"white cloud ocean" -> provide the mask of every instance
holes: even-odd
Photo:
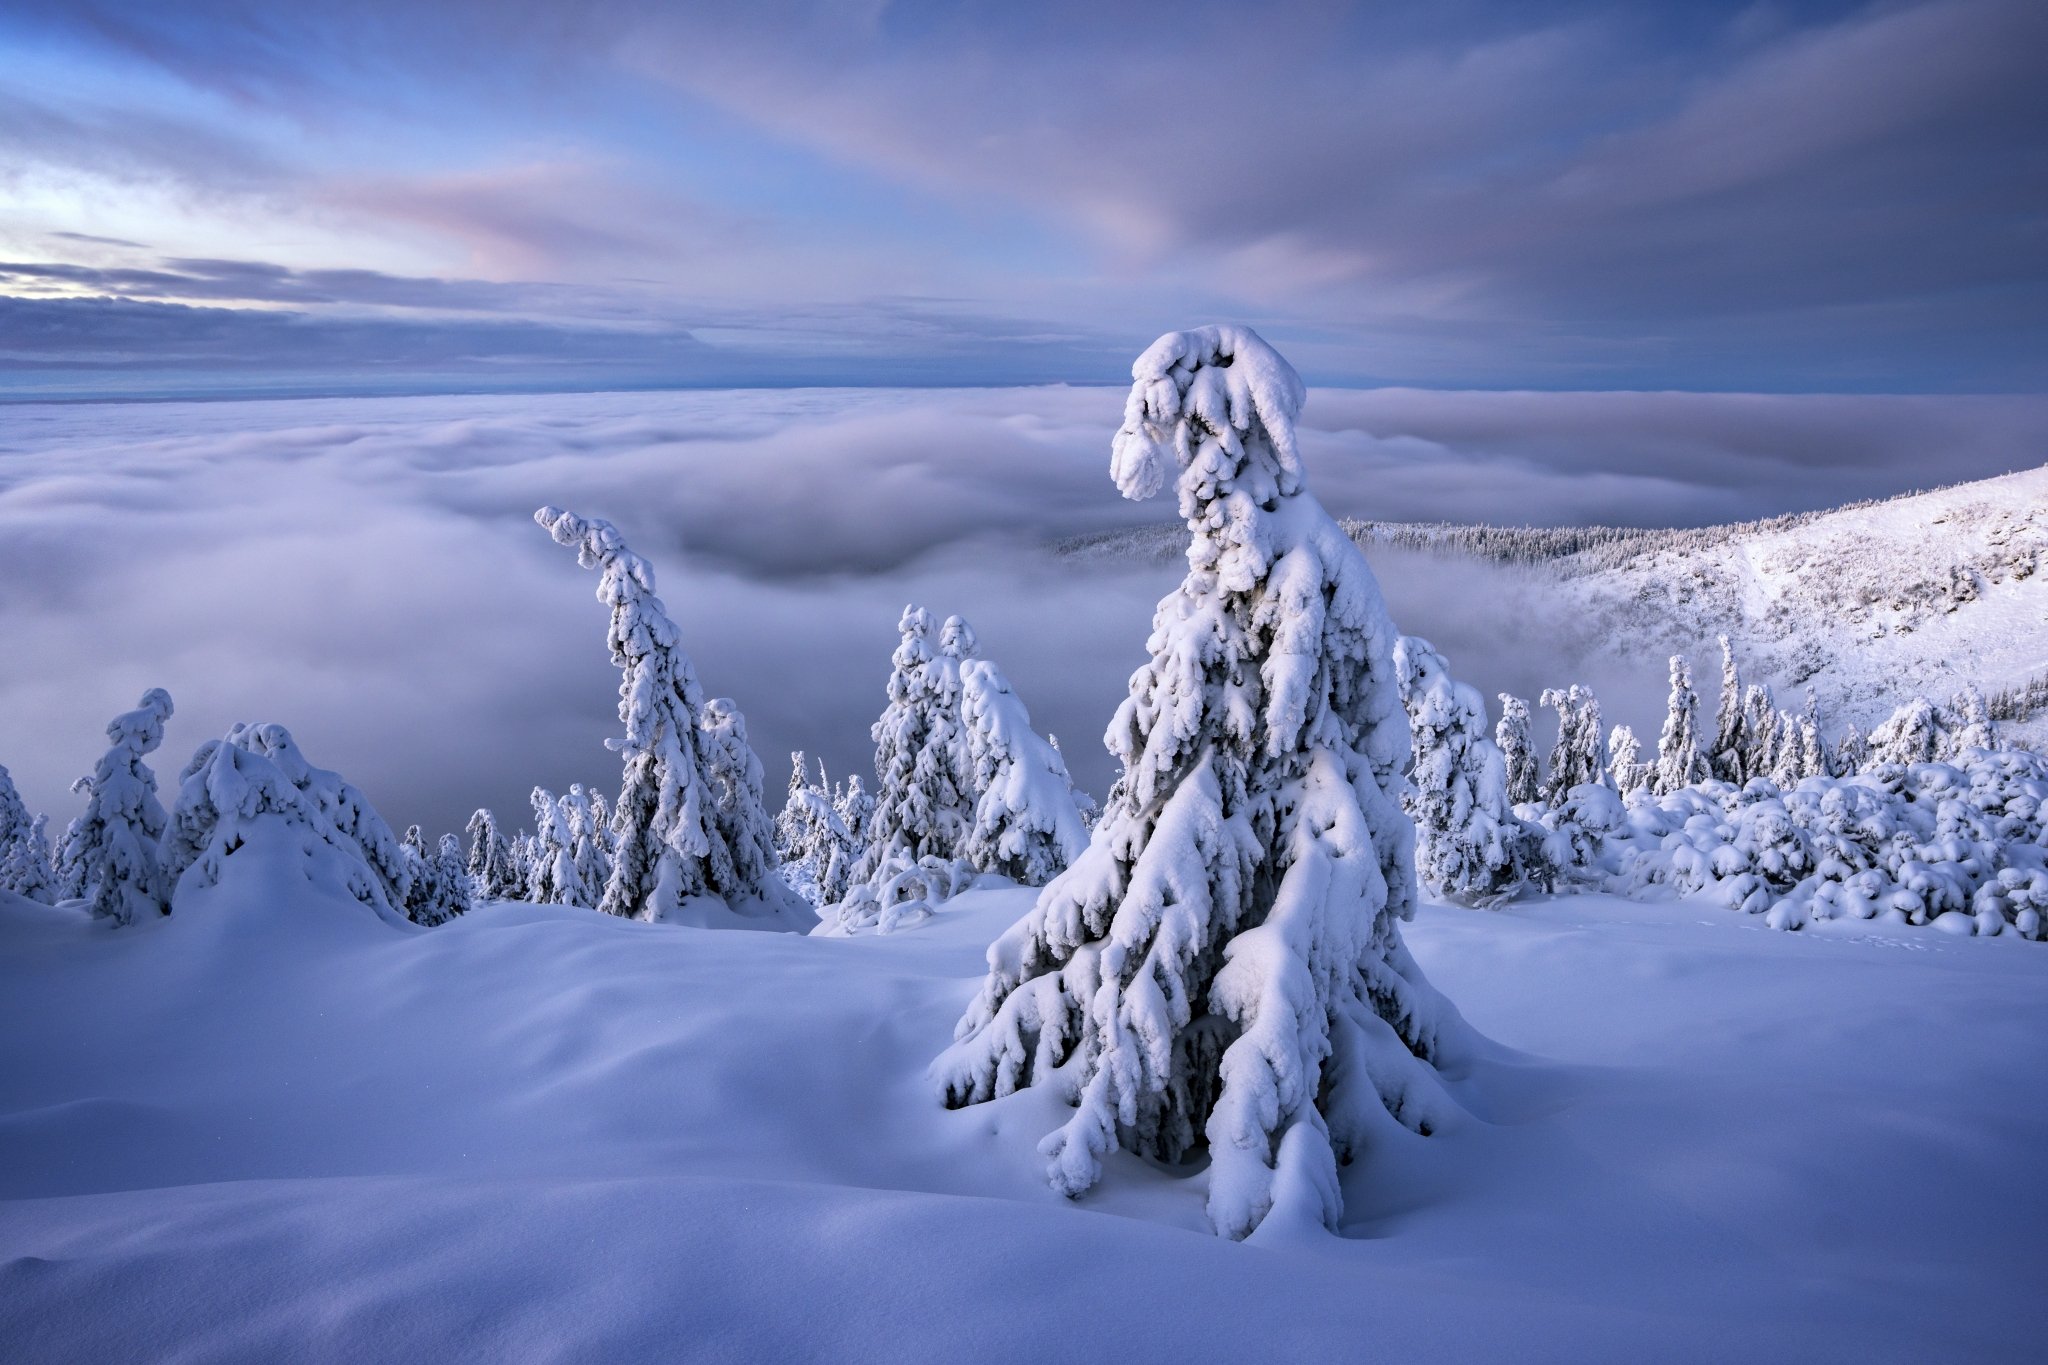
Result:
[[[33,806],[69,819],[68,783],[95,760],[104,721],[151,685],[170,688],[180,707],[156,767],[166,781],[196,745],[240,719],[286,723],[316,760],[355,779],[393,822],[454,829],[480,803],[520,819],[532,784],[611,783],[614,685],[593,580],[529,521],[547,501],[614,520],[650,559],[709,692],[738,700],[777,794],[792,746],[823,756],[836,774],[867,763],[866,725],[880,707],[896,615],[907,599],[968,617],[1086,784],[1101,792],[1112,775],[1098,738],[1142,653],[1152,604],[1177,578],[1173,566],[1076,563],[1044,548],[1060,536],[1171,518],[1171,505],[1121,502],[1104,473],[1122,394],[1110,389],[748,391],[0,407],[0,755]],[[1303,418],[1313,484],[1337,513],[1397,518],[1694,523],[1823,504],[2030,465],[2048,445],[2048,401],[2011,398],[1770,398],[1700,395],[1468,394],[1317,390]],[[1510,574],[1385,557],[1377,563],[1401,628],[1433,637],[1481,688],[1529,691],[1575,670],[1574,643],[1534,625]],[[1663,680],[1597,676],[1614,718],[1647,721]]]

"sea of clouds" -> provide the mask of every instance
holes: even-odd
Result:
[[[738,700],[778,803],[792,747],[823,758],[834,775],[866,768],[902,604],[966,615],[1084,783],[1100,795],[1114,775],[1099,738],[1143,652],[1152,605],[1179,577],[1175,565],[1065,558],[1047,548],[1060,537],[1172,519],[1171,502],[1123,503],[1105,475],[1121,390],[1051,387],[977,390],[764,390],[0,407],[0,754],[29,802],[61,824],[78,806],[65,788],[97,758],[104,722],[151,686],[168,687],[179,707],[156,767],[167,784],[193,748],[241,719],[289,725],[314,759],[362,784],[391,822],[455,830],[479,804],[521,821],[532,785],[616,784],[614,685],[594,579],[530,521],[545,502],[613,520],[650,560],[708,693]],[[2030,466],[2048,449],[2048,400],[2007,398],[1317,391],[1311,394],[1302,439],[1313,485],[1334,513],[1399,519],[1697,524],[1811,507]],[[1486,694],[1580,680],[1602,689],[1610,715],[1654,736],[1664,679],[1605,670],[1512,571],[1388,553],[1374,556],[1399,626],[1432,637]]]

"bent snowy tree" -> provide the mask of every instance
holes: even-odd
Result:
[[[1334,1224],[1342,1209],[1337,1166],[1394,1123],[1426,1134],[1458,1111],[1434,1073],[1442,1030],[1457,1020],[1410,959],[1397,927],[1417,903],[1412,826],[1397,802],[1410,742],[1391,656],[1395,635],[1366,561],[1305,488],[1293,431],[1304,390],[1294,371],[1249,329],[1215,327],[1164,336],[1139,359],[1111,467],[1118,489],[1134,500],[1154,495],[1177,467],[1180,511],[1192,534],[1187,578],[1157,607],[1149,650],[1106,736],[1125,772],[1084,854],[989,951],[989,975],[932,1073],[953,1108],[1049,1085],[1076,1107],[1042,1145],[1053,1186],[1074,1197],[1098,1182],[1105,1156],[1120,1149],[1171,1163],[1208,1153],[1208,1213],[1218,1233],[1240,1239],[1269,1220]]]
[[[724,798],[750,808],[720,809],[721,784],[706,768],[707,745],[745,746],[735,709],[723,702],[715,738],[704,734],[704,698],[691,662],[680,646],[679,631],[656,594],[653,567],[627,547],[613,524],[544,506],[534,516],[559,544],[577,549],[579,565],[601,572],[596,596],[611,609],[608,642],[622,676],[618,714],[625,727],[624,738],[606,741],[625,760],[622,788],[611,819],[616,841],[609,877],[596,908],[615,915],[651,919],[671,918],[684,897],[709,893],[729,901],[760,900],[768,891],[763,856],[770,820],[760,805],[758,760],[748,753],[754,775],[751,794],[724,782]],[[744,848],[726,842],[744,837]]]

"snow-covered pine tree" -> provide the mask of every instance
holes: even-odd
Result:
[[[1341,1205],[1336,1170],[1387,1112],[1420,1133],[1439,1127],[1457,1110],[1435,1079],[1440,1034],[1457,1020],[1405,951],[1398,926],[1416,904],[1412,827],[1397,803],[1410,746],[1391,656],[1394,632],[1363,555],[1304,488],[1293,428],[1304,390],[1294,371],[1247,328],[1215,327],[1164,336],[1139,359],[1111,470],[1127,498],[1152,496],[1178,464],[1179,509],[1192,534],[1187,578],[1156,610],[1150,650],[1108,732],[1126,780],[1080,860],[1042,891],[1033,910],[989,949],[990,972],[933,1073],[951,1107],[1049,1084],[1077,1108],[1042,1145],[1054,1188],[1076,1197],[1099,1180],[1103,1155],[1119,1148],[1173,1163],[1206,1146],[1209,1217],[1219,1234],[1241,1239],[1271,1216],[1334,1223]]]
[[[26,836],[32,824],[32,819],[16,788],[6,767],[0,764],[0,852],[4,850],[14,842]]]
[[[961,854],[975,870],[999,874],[1024,885],[1041,886],[1072,863],[1087,845],[1088,835],[1072,796],[1072,782],[1057,751],[1032,730],[1026,708],[996,666],[987,660],[966,660],[961,672],[962,708],[972,756],[971,785],[979,794],[972,825],[962,843]]]
[[[1805,695],[1804,708],[1800,717],[1799,734],[1802,753],[1802,765],[1807,775],[1834,776],[1835,772],[1822,736],[1817,701],[1814,692],[1810,688]]]
[[[1952,734],[1946,739],[1944,757],[1957,757],[1974,749],[1990,750],[1999,747],[1996,725],[1989,715],[1982,693],[1974,684],[1967,684],[1954,700],[1955,723]]]
[[[532,878],[534,866],[538,860],[538,847],[536,838],[531,832],[522,830],[507,841],[511,855],[511,864],[516,876],[516,891],[507,899],[525,899],[526,889]]]
[[[51,854],[47,838],[47,818],[41,815],[31,816],[21,800],[6,768],[0,765],[0,889],[29,899],[49,903],[55,899]]]
[[[1869,748],[1867,739],[1854,723],[1850,723],[1836,743],[1833,754],[1833,771],[1839,776],[1853,776],[1860,771],[1869,760]]]
[[[580,565],[601,572],[597,595],[610,609],[608,636],[613,662],[622,671],[619,711],[625,736],[606,742],[624,757],[624,779],[611,821],[614,843],[611,875],[597,907],[614,915],[654,919],[670,917],[684,897],[707,893],[732,901],[766,895],[767,864],[753,849],[713,848],[729,831],[753,831],[759,804],[757,777],[753,810],[718,811],[716,785],[709,781],[701,756],[703,695],[691,662],[680,646],[679,632],[656,593],[653,566],[628,548],[613,524],[544,506],[534,516],[559,544],[576,548]]]
[[[466,870],[473,884],[473,896],[479,899],[502,900],[517,899],[523,896],[525,880],[512,849],[498,828],[493,814],[488,808],[479,808],[471,817],[465,832],[470,841]]]
[[[749,744],[744,717],[731,698],[713,698],[700,712],[700,746],[706,778],[713,796],[711,853],[706,867],[712,885],[759,894],[775,865],[774,822],[765,808],[762,765]]]
[[[137,709],[119,715],[106,727],[110,748],[90,776],[73,786],[86,794],[87,808],[66,830],[63,859],[74,879],[75,894],[87,900],[91,914],[124,925],[170,913],[172,882],[165,874],[158,848],[166,827],[166,813],[158,799],[155,775],[143,759],[162,744],[164,722],[174,713],[170,694],[158,688],[145,692]]]
[[[807,776],[807,760],[804,750],[794,750],[791,754],[791,771],[786,791],[785,803],[775,818],[775,846],[778,863],[788,864],[800,857],[798,849],[808,830],[810,805],[805,798],[810,791]]]
[[[1797,716],[1789,712],[1781,712],[1777,719],[1777,730],[1773,748],[1773,759],[1770,778],[1782,791],[1790,791],[1807,775],[1805,767],[1806,751]]]
[[[472,907],[468,876],[459,845],[452,836],[444,835],[432,849],[425,844],[420,825],[408,826],[402,841],[410,871],[410,879],[404,898],[404,913],[413,923],[428,927],[444,923]]]
[[[1710,766],[1700,751],[1698,720],[1698,697],[1693,685],[1689,663],[1683,655],[1673,654],[1669,661],[1670,690],[1667,703],[1667,713],[1660,735],[1653,782],[1657,794],[1668,794],[1709,777]]]
[[[454,834],[443,834],[438,840],[434,856],[437,866],[437,875],[448,893],[441,905],[444,914],[441,922],[469,912],[474,906],[473,888],[466,874],[464,853],[460,842]]]
[[[1740,786],[1746,778],[1745,766],[1749,740],[1744,727],[1744,690],[1729,637],[1725,633],[1718,636],[1722,657],[1722,681],[1716,720],[1716,731],[1708,757],[1711,776]]]
[[[1404,805],[1417,827],[1417,871],[1422,882],[1445,899],[1472,906],[1493,906],[1513,896],[1524,881],[1517,853],[1528,841],[1508,801],[1506,766],[1500,750],[1485,736],[1486,715],[1478,692],[1450,677],[1445,659],[1426,639],[1404,635],[1395,642],[1394,662],[1412,734],[1412,759]]]
[[[1562,803],[1573,788],[1584,783],[1603,783],[1606,773],[1603,751],[1605,738],[1599,704],[1591,689],[1575,683],[1567,689],[1544,689],[1538,703],[1557,711],[1559,732],[1549,757],[1549,772],[1542,798],[1553,807]]]
[[[1779,736],[1778,715],[1772,690],[1767,684],[1750,684],[1744,692],[1741,730],[1743,742],[1739,768],[1741,784],[1757,777],[1768,777],[1775,764],[1777,743]]]
[[[1616,790],[1625,795],[1650,785],[1658,771],[1656,765],[1640,761],[1641,746],[1631,727],[1624,723],[1617,723],[1610,732],[1607,744],[1609,772]]]
[[[595,909],[589,902],[599,897],[610,876],[610,848],[606,835],[602,798],[579,784],[571,784],[568,792],[560,801],[570,840],[570,855],[576,869],[577,882],[585,893],[579,903]]]
[[[939,655],[933,660],[933,724],[928,748],[932,761],[942,765],[945,783],[930,782],[934,790],[944,791],[948,785],[958,803],[959,841],[963,844],[972,825],[979,792],[975,782],[975,763],[970,732],[964,713],[964,667],[977,656],[978,638],[967,620],[956,614],[948,617],[941,630]]]
[[[254,847],[284,851],[309,880],[347,894],[390,922],[402,924],[410,874],[406,850],[360,791],[337,774],[311,765],[284,726],[238,724],[222,739],[204,743],[180,774],[180,789],[161,845],[165,875],[175,898],[219,884],[231,859]]]
[[[842,788],[833,797],[833,807],[845,834],[844,844],[835,852],[832,862],[838,866],[821,881],[821,889],[838,888],[830,894],[830,901],[842,897],[864,855],[866,847],[866,833],[872,821],[876,803],[859,774],[851,774]]]
[[[535,847],[524,898],[536,904],[587,905],[590,895],[578,876],[567,810],[556,794],[537,786],[529,795],[535,821]]]
[[[975,810],[971,757],[966,749],[966,729],[960,713],[960,668],[975,646],[974,634],[958,616],[948,619],[938,653],[931,648],[931,616],[918,606],[906,606],[899,623],[900,643],[892,658],[887,707],[870,730],[877,749],[875,807],[865,833],[866,845],[853,880],[879,886],[902,870],[927,861],[949,863],[958,858]]]
[[[6,890],[30,900],[54,904],[56,896],[51,850],[47,836],[47,815],[37,814],[31,819],[27,833],[17,836],[0,848],[0,890]]]
[[[1512,804],[1519,805],[1537,801],[1541,795],[1538,766],[1532,738],[1530,713],[1525,699],[1506,693],[1499,693],[1503,712],[1496,728],[1496,741],[1504,758],[1508,795]]]
[[[1941,755],[1945,735],[1936,708],[1924,697],[1915,697],[1899,707],[1868,736],[1868,762],[1907,764],[1933,762]]]

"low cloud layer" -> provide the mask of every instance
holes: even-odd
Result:
[[[68,781],[91,766],[105,719],[159,684],[180,704],[158,771],[168,777],[199,742],[241,719],[290,725],[316,759],[362,783],[391,820],[452,829],[479,803],[517,814],[532,784],[613,783],[614,686],[593,579],[529,521],[545,501],[615,520],[651,559],[708,689],[740,701],[777,792],[793,746],[823,757],[834,773],[863,769],[903,602],[967,615],[1045,727],[1060,733],[1079,777],[1099,793],[1112,777],[1098,738],[1141,655],[1152,604],[1179,576],[1173,566],[1082,563],[1046,552],[1057,537],[1171,519],[1171,504],[1120,501],[1103,471],[1122,396],[1113,389],[729,392],[14,407],[0,442],[0,630],[11,664],[0,676],[0,753],[35,806],[69,818]],[[1783,397],[1312,392],[1302,441],[1315,486],[1335,512],[1380,518],[1680,524],[1762,515],[2034,465],[2048,449],[2048,399],[1791,399]],[[1510,574],[1385,555],[1378,565],[1401,627],[1430,636],[1488,693],[1580,678],[1604,689],[1612,718],[1653,726],[1662,679],[1583,674],[1580,642],[1544,628]]]

